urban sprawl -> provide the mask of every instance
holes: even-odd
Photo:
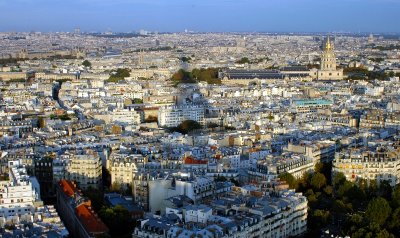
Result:
[[[142,31],[138,34],[111,33],[88,34],[77,29],[71,33],[0,33],[0,237],[63,237],[246,238],[311,236],[316,237],[392,237],[375,235],[400,228],[400,222],[393,224],[386,219],[400,219],[400,190],[396,185],[400,183],[400,38],[381,35],[317,34],[161,33]],[[378,228],[366,228],[362,231],[349,228],[352,224],[360,227],[364,224],[378,224]],[[386,208],[393,212],[382,220]]]

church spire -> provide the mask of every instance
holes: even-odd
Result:
[[[333,49],[332,45],[330,41],[330,37],[328,35],[325,47],[325,50],[329,51],[327,50],[332,50]]]

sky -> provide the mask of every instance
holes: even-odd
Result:
[[[40,31],[44,32],[71,31],[78,27],[85,32],[101,32],[109,30],[116,32],[132,32],[142,29],[161,32],[180,32],[186,29],[201,32],[340,32],[369,32],[373,33],[400,32],[400,0],[0,0],[0,31]]]

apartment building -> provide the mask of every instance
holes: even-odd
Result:
[[[24,215],[30,212],[34,212],[36,206],[42,205],[40,194],[40,187],[38,182],[35,177],[28,176],[27,172],[21,161],[9,161],[9,181],[0,181],[0,217],[4,217],[6,220],[8,217],[19,216]]]
[[[158,217],[151,217],[146,219],[140,220],[140,225],[136,228],[132,235],[133,238],[146,237],[174,238],[175,237],[219,237],[223,238],[234,237],[232,238],[255,237],[289,237],[298,236],[304,233],[307,228],[307,199],[301,194],[297,194],[292,191],[286,191],[281,193],[269,194],[263,194],[261,193],[257,196],[243,195],[239,192],[231,192],[211,202],[209,206],[201,205],[196,206],[190,205],[185,206],[180,209],[166,209],[169,213],[164,216]],[[178,219],[170,219],[173,217],[178,217]]]
[[[204,118],[205,111],[203,106],[197,105],[188,105],[178,106],[174,106],[164,106],[159,108],[158,115],[158,122],[159,126],[164,127],[176,127],[182,122],[186,120],[192,120],[196,121],[204,126],[205,121]]]
[[[302,178],[303,174],[309,172],[313,172],[315,164],[312,158],[301,154],[288,153],[286,152],[279,156],[269,156],[265,159],[257,161],[256,166],[248,170],[249,180],[253,182],[259,182],[272,180],[278,176],[283,173],[289,173],[296,178]]]
[[[364,179],[368,181],[374,180],[378,182],[387,181],[392,186],[394,186],[400,182],[400,172],[398,168],[400,167],[400,143],[398,141],[391,144],[384,145],[373,148],[352,148],[336,153],[333,163],[333,172],[340,172],[344,174],[349,181],[356,181],[360,179]]]
[[[133,181],[133,177],[134,173],[138,171],[138,166],[142,166],[143,156],[139,154],[128,155],[120,154],[112,154],[107,161],[107,165],[106,167],[110,173],[111,177],[111,184],[118,184],[124,187],[131,186]]]
[[[65,179],[75,181],[81,189],[86,189],[90,187],[99,188],[102,186],[102,162],[101,158],[97,152],[93,150],[88,149],[86,150],[70,150],[61,155],[53,161],[53,178],[55,183],[62,179]]]

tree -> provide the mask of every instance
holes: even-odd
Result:
[[[389,227],[393,230],[399,230],[400,228],[400,208],[397,208],[393,213],[389,222]]]
[[[191,73],[186,71],[182,69],[181,69],[172,75],[171,79],[176,82],[179,83],[196,83],[196,82],[193,78],[192,74]]]
[[[343,184],[339,185],[338,189],[337,190],[337,196],[340,198],[342,198],[348,195],[348,193],[352,188],[354,186],[353,183],[349,182],[350,181],[345,181]]]
[[[329,211],[317,209],[311,214],[311,218],[310,220],[311,224],[309,225],[315,225],[318,227],[322,227],[326,226],[329,222],[330,218],[330,213]]]
[[[118,181],[114,181],[111,186],[110,190],[116,192],[122,192],[123,188],[122,184]]]
[[[197,129],[201,129],[202,127],[197,121],[191,120],[185,120],[176,127],[175,130],[181,133],[186,134],[192,131]]]
[[[133,224],[134,224],[131,218],[129,211],[121,205],[118,205],[112,208],[103,206],[99,213],[99,214],[101,218],[108,227],[110,230],[111,235],[115,236],[120,235],[131,234],[134,227]]]
[[[381,182],[380,183],[378,189],[378,193],[377,195],[385,198],[386,199],[390,199],[392,194],[392,188],[388,181],[383,181]]]
[[[247,64],[245,63],[250,64],[251,63],[249,59],[246,57],[242,57],[241,59],[235,62],[235,63],[240,64]]]
[[[340,185],[342,185],[346,180],[346,178],[344,174],[340,172],[336,173],[335,172],[334,178],[332,182],[332,183],[336,190],[337,189],[338,189]]]
[[[145,120],[146,123],[153,122],[157,122],[158,120],[157,116],[155,116],[149,115]]]
[[[134,104],[142,104],[143,103],[143,99],[138,98],[134,98],[133,101]]]
[[[298,185],[298,183],[294,176],[291,174],[287,172],[283,172],[285,173],[278,174],[280,175],[278,176],[280,180],[285,181],[287,184],[288,182],[289,188],[293,189],[297,189]]]
[[[366,212],[366,216],[369,221],[377,223],[379,225],[383,225],[386,221],[389,216],[390,216],[392,210],[388,202],[384,198],[378,197],[369,202]]]
[[[216,123],[211,122],[211,124],[210,122],[207,126],[207,128],[216,128],[220,126]]]
[[[91,187],[90,187],[83,191],[83,194],[91,200],[91,204],[95,212],[99,211],[103,206],[104,204],[104,192],[101,190]]]
[[[396,185],[396,186],[393,191],[392,194],[392,202],[395,207],[399,207],[400,205],[400,185]]]
[[[125,68],[123,69],[120,68],[115,71],[112,71],[110,76],[108,80],[108,82],[117,82],[124,79],[125,78],[130,76],[130,70]]]
[[[183,62],[191,63],[189,62],[192,60],[191,57],[182,57],[179,59]]]
[[[321,173],[318,172],[313,174],[310,182],[311,186],[318,190],[319,190],[326,185],[326,180],[325,176]]]
[[[86,60],[82,62],[82,65],[89,68],[92,66],[91,62],[87,60]]]

